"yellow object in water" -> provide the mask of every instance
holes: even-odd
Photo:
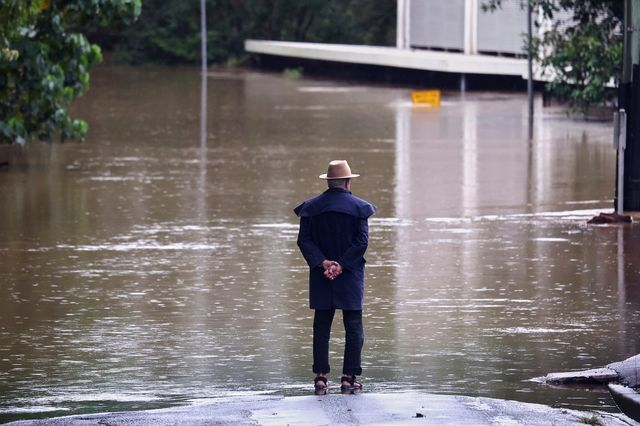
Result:
[[[423,91],[412,91],[412,102],[415,104],[428,104],[432,106],[440,106],[440,90],[427,90]]]

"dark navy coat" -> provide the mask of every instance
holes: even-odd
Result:
[[[368,218],[376,211],[377,207],[355,196],[349,191],[338,188],[331,188],[321,194],[304,202],[293,210],[300,219],[300,227],[297,243],[310,268],[309,282],[310,286],[309,300],[311,309],[328,309],[361,310],[363,305],[364,285],[364,267],[366,261],[363,256],[368,246]],[[324,277],[322,263],[325,259],[338,261],[344,271],[333,281]]]

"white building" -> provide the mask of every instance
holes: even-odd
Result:
[[[387,47],[251,40],[245,41],[245,49],[251,53],[360,64],[377,65],[391,67],[461,74],[461,86],[464,87],[465,75],[472,74],[519,76],[526,78],[527,62],[524,47],[524,35],[527,29],[526,10],[522,10],[519,0],[504,0],[502,8],[493,12],[482,12],[482,0],[397,0],[397,47]]]
[[[523,57],[525,53],[523,37],[527,30],[527,21],[526,10],[521,9],[520,0],[507,0],[503,2],[502,8],[493,12],[484,12],[482,8],[483,0],[397,0],[397,47],[402,49],[413,48],[421,48],[459,52],[467,54],[491,54]]]

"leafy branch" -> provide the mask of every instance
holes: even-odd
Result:
[[[84,138],[89,126],[85,121],[71,118],[66,111],[72,101],[83,94],[89,87],[89,69],[103,58],[99,46],[90,43],[80,30],[86,27],[125,24],[133,22],[140,13],[141,0],[1,0],[0,5],[0,85],[0,143],[23,143],[34,137],[44,141],[51,141],[56,134],[62,140]]]
[[[616,86],[622,70],[622,44],[623,2],[616,0],[528,0],[531,5],[550,26],[539,36],[534,35],[532,41],[532,54],[551,79],[547,86],[551,92],[569,101],[571,107],[584,113],[592,106],[605,105],[613,99],[613,93],[607,86],[612,81]],[[486,0],[482,6],[484,11],[494,11],[501,7],[503,0]],[[527,0],[522,0],[521,7],[527,7]]]

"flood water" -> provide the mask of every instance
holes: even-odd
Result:
[[[414,390],[513,399],[571,408],[615,410],[612,399],[602,390],[568,390],[545,387],[529,379],[551,372],[602,366],[640,352],[639,228],[635,226],[587,226],[586,219],[612,207],[615,161],[610,124],[576,121],[536,103],[535,140],[527,141],[526,94],[444,92],[441,108],[411,107],[410,90],[228,70],[211,72],[207,78],[206,137],[200,138],[200,73],[198,69],[102,67],[93,72],[91,91],[74,105],[74,114],[88,120],[92,128],[85,144],[30,144],[13,166],[0,171],[0,420],[102,411],[157,408],[229,395],[270,392],[300,395],[311,394],[311,312],[307,305],[307,267],[296,246],[297,220],[291,210],[301,201],[325,189],[319,177],[331,159],[347,159],[359,177],[352,182],[353,193],[378,205],[378,213],[371,219],[366,282],[364,382],[366,392]],[[335,322],[331,357],[334,380],[341,370],[343,339],[339,314]]]

